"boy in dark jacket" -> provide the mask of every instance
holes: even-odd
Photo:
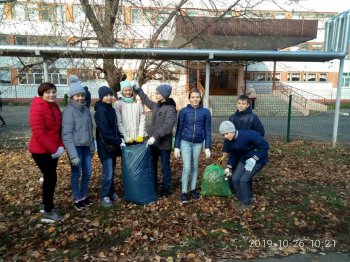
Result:
[[[112,90],[108,86],[103,86],[98,89],[99,99],[100,99],[95,105],[95,115],[94,115],[96,126],[96,138],[98,153],[98,155],[101,161],[103,169],[102,174],[102,188],[101,190],[102,206],[108,207],[112,206],[112,201],[117,200],[118,197],[114,189],[114,180],[116,164],[117,151],[117,147],[121,146],[125,146],[125,143],[121,136],[117,130],[117,118],[115,110],[112,106],[113,98]],[[116,149],[114,152],[107,149],[108,145],[113,145]]]
[[[155,173],[155,177],[156,189],[158,184],[157,173],[158,160],[160,156],[163,180],[162,190],[160,196],[164,196],[166,197],[170,194],[171,176],[170,157],[172,146],[172,132],[177,118],[175,101],[168,97],[171,95],[172,87],[166,84],[161,84],[156,89],[156,96],[157,102],[151,101],[141,88],[136,85],[133,86],[134,92],[138,94],[143,103],[152,111],[152,117],[150,137],[146,144],[151,147],[153,166]]]
[[[263,137],[264,137],[265,133],[264,127],[258,116],[254,113],[253,113],[249,97],[246,95],[240,95],[237,100],[237,105],[236,103],[237,108],[236,112],[229,117],[229,121],[231,121],[235,126],[237,130],[253,130],[257,132]]]
[[[242,210],[251,208],[251,204],[253,196],[250,184],[253,178],[259,170],[260,171],[268,161],[269,144],[263,137],[256,132],[251,130],[236,130],[235,126],[229,121],[223,121],[218,129],[225,139],[223,151],[229,154],[229,158],[227,162],[227,167],[224,172],[227,178],[232,177],[232,183],[239,201],[239,205],[238,209]]]

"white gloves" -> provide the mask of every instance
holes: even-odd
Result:
[[[125,147],[126,146],[125,142],[123,138],[121,138],[122,142],[120,145],[120,147]]]
[[[180,149],[179,148],[175,148],[174,151],[174,157],[177,158],[181,157]]]
[[[58,158],[62,155],[64,151],[64,147],[60,146],[61,147],[58,147],[57,151],[53,154],[51,154],[52,158],[54,159]]]
[[[78,157],[76,158],[71,159],[71,165],[74,166],[78,166],[80,161],[80,160]]]
[[[210,158],[211,157],[211,153],[209,148],[206,148],[205,151],[206,158]]]
[[[149,146],[154,144],[155,140],[156,139],[152,136],[153,137],[150,137],[146,144],[146,146]]]
[[[228,180],[232,175],[232,169],[228,167],[224,170],[225,181],[226,180]]]
[[[246,171],[251,172],[253,169],[256,163],[256,160],[254,158],[250,158],[246,160],[245,163],[246,163],[244,168],[245,168]]]

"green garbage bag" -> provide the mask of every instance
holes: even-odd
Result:
[[[219,165],[212,164],[208,166],[207,166],[205,170],[202,178],[201,189],[201,195],[206,196],[224,196],[228,197],[233,195],[231,191],[228,183],[225,179],[224,176],[224,172],[223,168]]]

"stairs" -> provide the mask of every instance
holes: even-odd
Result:
[[[257,97],[255,109],[254,112],[259,116],[288,116],[288,102],[286,102],[278,96],[270,94],[258,94]],[[237,96],[210,96],[210,106],[212,109],[212,115],[215,117],[224,116],[228,116],[232,114],[236,111],[236,106]],[[292,116],[303,116],[299,111],[292,107]]]

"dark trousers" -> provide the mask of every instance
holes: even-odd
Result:
[[[2,123],[2,125],[5,125],[6,123],[2,116],[0,114],[0,120]]]
[[[46,212],[50,212],[54,207],[54,203],[53,203],[55,188],[57,180],[57,175],[56,171],[58,160],[58,158],[54,159],[52,159],[51,154],[32,154],[32,156],[37,165],[41,171],[43,175],[44,181],[43,180],[42,195],[43,199],[42,200],[43,205]]]
[[[163,179],[162,188],[162,193],[166,193],[165,194],[169,193],[171,184],[171,176],[170,157],[171,151],[169,150],[160,150],[154,147],[151,147],[152,158],[152,162],[155,175],[155,184],[157,189],[158,181],[158,176],[157,172],[158,164],[159,157],[160,157],[161,165],[161,170]]]

